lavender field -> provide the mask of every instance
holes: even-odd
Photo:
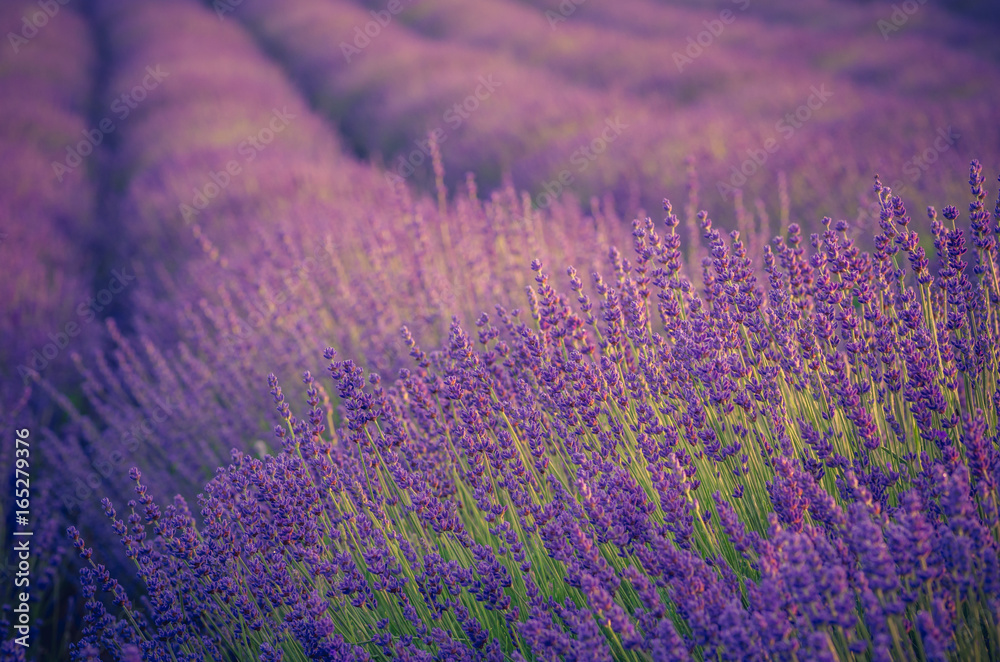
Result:
[[[812,0],[14,0],[0,4],[0,260],[0,435],[0,660],[159,661],[667,662],[677,660],[1000,661],[1000,44],[1000,11],[991,2]]]

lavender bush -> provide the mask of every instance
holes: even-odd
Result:
[[[703,211],[698,217],[708,249],[701,288],[694,288],[682,268],[677,216],[668,201],[660,230],[648,218],[634,221],[632,259],[611,248],[609,278],[567,270],[570,294],[559,293],[539,260],[525,309],[482,314],[472,335],[456,320],[442,349],[426,354],[405,327],[401,333],[414,361],[390,383],[326,349],[336,404],[312,374],[304,373],[308,412],[296,416],[275,376],[269,378],[282,450],[258,459],[237,450],[191,506],[182,497],[160,506],[137,468],[131,471],[137,497],[123,505],[104,501],[104,510],[147,588],[148,608],[131,601],[75,528],[68,533],[87,565],[81,574],[90,615],[75,656],[88,660],[103,649],[120,659],[657,659],[993,659],[999,652],[1000,592],[996,362],[1000,199],[990,216],[981,165],[969,168],[973,197],[966,231],[955,207],[928,211],[936,257],[927,257],[901,199],[875,179],[881,219],[873,253],[859,252],[841,220],[806,239],[796,224],[764,252],[767,286],[758,283],[740,234],[722,234]]]

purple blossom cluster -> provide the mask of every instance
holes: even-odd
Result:
[[[303,373],[305,414],[295,412],[276,376],[268,376],[280,450],[259,458],[236,449],[191,506],[182,496],[161,509],[138,469],[125,515],[108,499],[103,508],[149,595],[143,609],[125,594],[75,528],[69,535],[87,565],[82,574],[89,614],[75,659],[89,659],[103,649],[119,659],[530,660],[823,659],[991,659],[1000,653],[1000,541],[997,361],[1000,198],[990,211],[981,165],[971,163],[968,226],[955,207],[928,208],[937,256],[928,258],[902,200],[875,178],[881,220],[873,253],[858,250],[844,221],[823,220],[824,231],[806,238],[795,224],[764,252],[765,286],[738,232],[720,233],[706,212],[697,214],[707,251],[699,286],[682,266],[679,220],[667,200],[663,224],[634,220],[632,255],[609,249],[607,274],[567,271],[569,290],[559,291],[540,260],[534,260],[526,307],[480,315],[471,332],[456,318],[439,350],[427,352],[406,326],[401,335],[411,360],[390,382],[327,348],[329,382]]]

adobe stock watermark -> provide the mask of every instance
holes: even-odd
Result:
[[[79,321],[73,320],[66,322],[62,328],[48,334],[49,341],[39,349],[34,350],[26,364],[18,365],[17,370],[26,386],[35,374],[39,374],[47,368],[70,343],[71,339],[81,334],[84,327],[98,319],[98,315],[107,308],[109,304],[135,280],[136,276],[128,267],[111,270],[111,277],[105,287],[96,292],[94,296],[80,302],[75,309]]]
[[[915,184],[930,168],[939,159],[941,154],[951,149],[962,136],[951,126],[943,128],[938,128],[931,146],[915,154],[903,163],[902,171],[911,184]],[[908,190],[908,185],[898,178],[890,186],[894,195],[900,195]]]
[[[373,20],[368,21],[363,25],[355,26],[352,44],[342,40],[339,45],[347,63],[351,62],[352,58],[358,55],[372,43],[392,21],[395,16],[399,14],[405,9],[403,0],[389,0],[384,10],[370,10]],[[406,0],[406,4],[412,4],[413,0]]]
[[[60,493],[59,499],[69,513],[89,506],[86,501],[94,496],[104,480],[111,478],[131,457],[145,443],[151,442],[155,437],[157,426],[172,418],[176,413],[180,400],[167,394],[157,398],[151,409],[143,410],[140,416],[123,428],[117,443],[108,440],[95,449],[98,454],[91,460],[89,469],[85,466],[79,471],[74,471],[73,483]],[[212,376],[199,376],[189,388],[199,389],[209,383]],[[0,567],[0,580],[4,579],[5,570]]]
[[[104,117],[95,128],[81,131],[85,139],[75,144],[66,146],[67,155],[63,162],[53,161],[51,165],[57,181],[62,183],[66,174],[77,168],[103,141],[105,136],[115,131],[117,125],[111,117]],[[146,74],[139,83],[115,99],[110,106],[111,112],[115,114],[119,121],[123,121],[147,98],[148,94],[154,90],[170,75],[158,65],[145,67]]]
[[[224,20],[226,14],[234,12],[236,8],[243,4],[243,0],[213,0],[212,7],[220,21]]]
[[[187,226],[218,197],[232,182],[234,178],[242,174],[244,166],[249,164],[274,141],[278,134],[283,132],[297,115],[288,111],[287,106],[280,109],[273,107],[271,117],[266,126],[262,128],[255,134],[248,136],[236,146],[236,153],[243,158],[242,164],[236,159],[229,160],[221,170],[210,171],[206,181],[202,185],[193,188],[190,204],[183,202],[179,204],[179,211]]]
[[[8,31],[7,37],[14,53],[18,54],[25,45],[38,34],[40,29],[44,28],[59,12],[62,6],[68,4],[69,0],[37,0],[36,5],[40,8],[22,17],[22,23],[19,32]]]
[[[581,145],[570,154],[570,164],[574,166],[577,173],[581,174],[608,149],[629,126],[623,122],[617,117],[605,119],[605,125],[600,134],[589,142]],[[570,169],[562,169],[553,180],[547,181],[542,185],[543,191],[537,194],[533,201],[536,206],[543,209],[549,207],[567,187],[571,186],[575,180],[575,176]]]
[[[303,259],[293,267],[283,272],[283,286],[277,293],[264,297],[251,299],[250,303],[252,307],[245,317],[235,315],[238,322],[234,331],[227,331],[221,335],[220,341],[229,348],[233,348],[237,342],[256,335],[272,318],[271,308],[284,303],[293,297],[295,293],[308,279],[315,278],[326,272],[333,258],[328,249],[318,249],[314,254]]]
[[[926,4],[927,0],[905,0],[903,3],[891,5],[893,10],[888,19],[882,18],[877,21],[877,26],[885,41],[888,41],[891,34],[899,31],[920,8],[921,5]]]
[[[399,184],[416,172],[416,169],[432,159],[431,142],[436,142],[439,147],[447,140],[449,133],[456,130],[478,110],[483,102],[487,101],[503,83],[495,79],[493,74],[477,77],[478,84],[473,92],[444,111],[442,119],[447,129],[440,125],[428,133],[428,138],[414,140],[415,147],[407,154],[400,154],[392,171],[385,171],[385,179],[390,184]]]
[[[104,480],[108,479],[121,469],[126,460],[139,449],[142,444],[151,441],[154,437],[156,425],[164,422],[172,417],[179,402],[165,395],[151,411],[122,432],[118,444],[109,450],[103,445],[100,450],[103,454],[93,459],[90,466],[93,470],[84,475],[82,471],[76,476],[72,485],[72,494],[68,489],[61,491],[60,500],[70,513],[75,509],[85,507],[88,499],[95,495]],[[200,380],[196,387],[203,385],[208,380]]]
[[[587,0],[562,0],[556,9],[559,11],[546,10],[545,15],[551,29],[555,29],[561,23],[565,22],[577,9],[580,5],[584,4]]]
[[[773,154],[780,150],[782,144],[774,137],[767,138],[760,148],[748,148],[746,152],[748,157],[737,166],[730,166],[731,175],[728,183],[721,180],[717,181],[717,189],[724,199],[728,199],[744,186],[748,180],[756,174]],[[826,84],[822,84],[818,87],[810,86],[811,93],[805,102],[776,122],[774,128],[781,136],[785,142],[793,138],[797,130],[810,120],[815,112],[822,108],[832,96],[832,92],[828,89]]]
[[[687,45],[683,52],[675,51],[671,54],[679,73],[683,73],[684,68],[692,63],[704,53],[706,49],[710,48],[723,33],[726,27],[736,21],[736,15],[731,9],[723,9],[717,19],[706,20],[701,23],[706,28],[693,36],[687,36]],[[739,12],[745,11],[750,5],[750,0],[731,0],[734,5],[738,5]]]

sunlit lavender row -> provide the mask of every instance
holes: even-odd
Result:
[[[269,377],[280,449],[261,458],[238,450],[194,502],[166,498],[134,468],[135,496],[128,504],[104,500],[104,510],[151,598],[145,607],[129,597],[76,528],[69,535],[88,565],[81,573],[89,616],[76,656],[87,660],[101,648],[122,659],[531,660],[824,659],[993,659],[1000,651],[1000,552],[997,357],[999,199],[991,215],[981,166],[973,161],[968,221],[955,206],[927,210],[935,254],[925,255],[902,200],[875,180],[881,211],[875,253],[859,252],[841,220],[806,238],[797,224],[766,248],[760,282],[739,234],[719,231],[704,211],[697,217],[709,252],[698,288],[683,268],[677,217],[667,201],[663,223],[636,219],[628,256],[611,247],[604,273],[581,274],[570,266],[559,279],[538,259],[523,309],[497,308],[468,327],[455,320],[441,348],[424,348],[403,328],[412,363],[385,379],[327,348],[328,375],[304,373],[305,402],[288,402],[277,377]]]
[[[118,128],[110,168],[117,187],[106,206],[120,225],[115,246],[118,262],[135,276],[128,289],[131,329],[108,323],[108,352],[71,351],[80,379],[67,388],[37,373],[37,386],[53,395],[70,421],[54,443],[50,461],[73,481],[61,504],[85,522],[97,495],[129,494],[128,464],[138,463],[170,489],[193,497],[234,446],[247,452],[270,447],[266,392],[258,390],[270,371],[291,375],[305,368],[323,369],[316,348],[332,342],[378,368],[395,369],[407,355],[397,330],[405,322],[421,337],[434,343],[445,337],[452,314],[471,322],[482,308],[517,298],[530,279],[520,268],[536,255],[594,264],[599,243],[628,236],[621,221],[595,201],[589,214],[560,203],[544,218],[510,188],[481,199],[471,178],[449,204],[442,184],[439,199],[416,197],[340,152],[335,134],[321,123],[243,32],[194,4],[164,3],[137,5],[107,2],[97,15],[122,69],[112,69],[105,103],[110,107],[151,69],[163,77]],[[202,58],[194,44],[210,42],[216,55],[213,69],[195,63]]]

